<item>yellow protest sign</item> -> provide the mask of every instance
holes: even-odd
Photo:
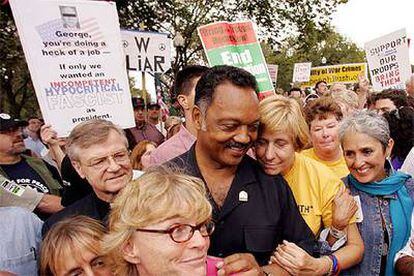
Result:
[[[335,83],[354,83],[358,82],[358,75],[362,72],[367,77],[367,63],[352,63],[350,64],[343,64],[326,66],[314,67],[311,69],[310,80],[309,82],[302,83],[301,87],[314,87],[318,81],[325,81],[329,85]]]

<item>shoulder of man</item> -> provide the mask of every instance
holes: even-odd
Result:
[[[96,205],[93,199],[93,194],[91,194],[77,201],[60,211],[54,214],[49,218],[45,221],[42,230],[42,235],[44,238],[47,233],[53,226],[53,225],[66,218],[73,216],[80,215],[84,215],[93,218],[97,218],[97,214]]]
[[[185,152],[180,152],[177,156],[176,154],[179,150],[180,148],[184,148],[183,144],[178,135],[175,135],[170,138],[166,140],[151,152],[150,158],[151,166],[155,166],[160,165],[175,158],[176,157],[184,153]]]
[[[28,161],[35,162],[40,166],[42,166],[46,167],[48,171],[52,174],[52,177],[62,184],[62,179],[57,168],[51,165],[41,158],[39,157],[35,157],[26,155],[22,155],[23,159]]]
[[[269,175],[264,172],[260,165],[258,161],[247,155],[243,159],[240,165],[248,167],[252,169],[254,173],[259,185],[261,185],[264,190],[271,192],[280,194],[281,193],[285,193],[290,190],[290,189],[285,179],[280,174],[276,175]]]

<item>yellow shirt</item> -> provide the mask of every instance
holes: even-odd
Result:
[[[309,157],[321,163],[322,163],[328,167],[341,179],[346,176],[350,173],[345,161],[344,156],[343,158],[342,154],[340,159],[332,162],[323,160],[318,157],[315,152],[314,148],[310,148],[310,149],[303,150],[301,153],[308,157]]]
[[[324,165],[314,160],[299,153],[295,153],[295,159],[293,167],[291,169],[287,174],[283,176],[288,183],[293,193],[298,206],[299,211],[306,222],[315,235],[318,235],[321,229],[330,226],[332,222],[332,208],[333,200],[341,185],[344,185],[342,181],[328,168]]]

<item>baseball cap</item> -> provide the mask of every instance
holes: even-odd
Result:
[[[134,97],[132,99],[133,108],[144,107],[145,107],[145,104],[143,99],[142,98],[138,98]]]
[[[9,114],[5,113],[0,113],[0,131],[3,131],[8,130],[15,127],[20,127],[27,126],[28,124],[26,121],[20,120],[16,118],[12,118]]]
[[[156,102],[152,102],[148,104],[148,108],[154,108],[152,107],[160,108],[160,105]]]

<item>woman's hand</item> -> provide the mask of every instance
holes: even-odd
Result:
[[[279,245],[271,258],[270,263],[276,263],[287,271],[293,275],[323,275],[328,273],[331,265],[331,261],[328,257],[317,258],[311,257],[308,253],[295,244],[283,240],[283,244]]]
[[[332,210],[332,226],[339,230],[344,230],[348,225],[351,219],[358,209],[357,204],[353,197],[350,193],[348,189],[343,186],[341,186],[333,201]]]

